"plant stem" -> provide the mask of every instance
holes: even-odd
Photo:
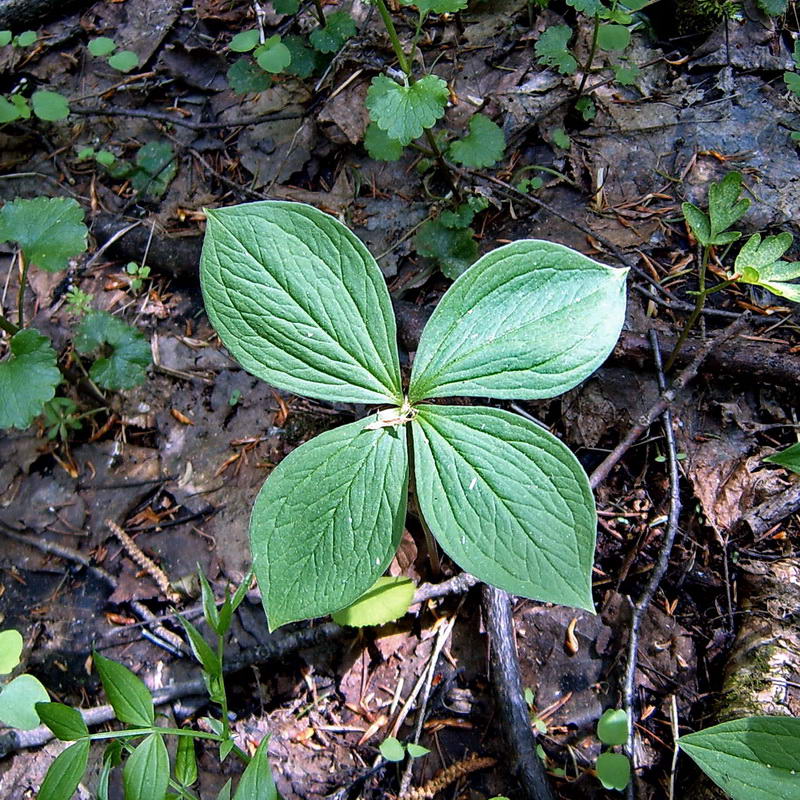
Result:
[[[20,328],[12,323],[2,314],[0,312],[0,328],[7,333],[12,336],[19,332]]]
[[[693,328],[700,316],[704,307],[708,294],[717,289],[715,288],[708,292],[705,287],[707,266],[709,261],[710,251],[710,247],[704,247],[698,275],[698,292],[695,303],[695,306],[683,328],[675,345],[664,367],[664,373],[668,372],[674,364],[677,357],[684,345],[690,332]]]
[[[594,22],[594,28],[591,46],[586,62],[582,70],[583,73],[575,101],[576,103],[581,97],[591,69],[595,54],[596,54],[600,23],[599,16],[595,15]]]
[[[26,284],[29,265],[26,261],[20,249],[18,256],[20,267],[20,282],[17,301],[18,313],[18,326],[20,329],[24,327],[24,293]]]
[[[326,19],[323,8],[321,0],[314,0],[314,4],[317,16],[321,26],[326,28]]]
[[[389,11],[384,0],[375,0],[381,17],[388,34],[400,67],[408,79],[411,75],[411,65],[404,51]]]

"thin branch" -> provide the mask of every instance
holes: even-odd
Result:
[[[296,119],[304,117],[304,112],[285,112],[259,115],[223,122],[194,122],[170,114],[142,109],[127,109],[115,107],[72,107],[71,113],[87,116],[115,116],[147,119],[153,121],[167,123],[197,131],[201,131],[225,128],[240,127],[264,122]]]
[[[521,792],[519,796],[528,800],[555,800],[543,764],[536,752],[536,740],[531,727],[528,710],[524,700],[522,682],[516,649],[510,597],[505,591],[484,584],[482,588],[482,603],[490,638],[491,652],[490,656],[491,680],[496,697],[503,735],[507,744],[507,763],[519,781]]]
[[[630,448],[651,425],[672,405],[679,394],[697,374],[703,363],[713,350],[718,348],[744,328],[749,323],[749,314],[745,313],[713,338],[708,339],[697,352],[691,362],[677,377],[670,388],[663,390],[659,397],[631,428],[622,440],[591,474],[590,485],[594,489],[607,478],[613,468],[623,457]]]
[[[667,448],[667,456],[670,486],[670,506],[666,530],[656,562],[644,590],[633,609],[629,637],[626,668],[623,683],[623,708],[628,716],[629,730],[626,751],[635,769],[634,731],[635,727],[634,703],[635,679],[638,656],[639,634],[642,621],[666,572],[678,527],[681,508],[678,462],[670,409],[666,407],[661,415]],[[655,331],[651,331],[651,341],[659,388],[663,395],[667,391],[667,387],[657,335]],[[628,799],[633,800],[637,794],[635,774],[628,787]]]

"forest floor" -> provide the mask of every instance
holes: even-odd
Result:
[[[147,334],[154,360],[146,382],[130,391],[97,397],[80,384],[60,388],[84,410],[100,408],[67,443],[46,438],[40,425],[0,434],[0,623],[23,631],[27,667],[59,699],[85,708],[105,702],[89,661],[93,648],[128,665],[154,689],[197,675],[192,659],[164,650],[145,637],[130,603],[140,601],[179,635],[171,604],[113,533],[108,520],[124,528],[177,587],[188,587],[199,563],[220,597],[250,569],[247,533],[250,504],[272,468],[308,437],[363,415],[364,408],[310,401],[272,388],[244,372],[223,350],[204,312],[197,273],[205,209],[261,199],[298,200],[338,216],[376,255],[397,308],[404,359],[414,350],[419,323],[449,285],[434,260],[417,254],[415,234],[421,223],[452,207],[444,174],[433,170],[421,177],[412,148],[392,164],[371,159],[363,149],[368,82],[394,59],[375,8],[356,1],[351,10],[359,31],[323,69],[304,79],[282,74],[260,93],[235,94],[225,75],[238,56],[227,48],[232,35],[257,25],[252,4],[233,0],[126,0],[89,6],[39,27],[34,48],[0,47],[3,89],[9,93],[20,80],[67,95],[74,113],[64,122],[21,120],[0,127],[0,200],[46,195],[75,197],[86,211],[92,247],[64,273],[30,272],[27,317],[53,340],[65,363],[75,358],[65,294],[73,285]],[[419,52],[450,87],[451,101],[439,128],[460,136],[478,107],[503,128],[506,154],[494,168],[456,170],[458,189],[483,196],[489,205],[473,222],[480,253],[518,238],[545,238],[616,266],[629,265],[628,315],[621,342],[607,363],[581,386],[554,400],[513,404],[563,438],[590,474],[659,397],[648,336],[654,330],[668,353],[693,302],[698,256],[680,211],[686,199],[705,208],[708,186],[733,169],[742,173],[751,208],[737,227],[745,232],[800,233],[800,164],[792,131],[800,128],[798,104],[783,82],[797,20],[766,19],[749,7],[727,23],[693,19],[686,5],[656,2],[625,53],[626,64],[644,65],[630,86],[611,81],[608,52],[598,55],[584,91],[594,102],[588,121],[573,109],[581,73],[566,77],[537,63],[533,47],[544,28],[567,21],[576,30],[571,50],[585,64],[593,25],[557,2],[545,10],[521,0],[486,0],[461,13],[428,20]],[[717,294],[677,368],[684,367],[701,342],[749,310],[748,325],[712,353],[672,403],[683,509],[668,568],[641,626],[635,686],[639,796],[665,798],[672,776],[678,797],[692,797],[698,772],[683,758],[673,776],[674,727],[694,731],[712,720],[742,614],[741,576],[750,563],[769,565],[798,553],[797,506],[760,527],[741,523],[747,512],[792,489],[794,477],[762,459],[797,440],[800,319],[790,303],[753,287],[735,285]],[[389,797],[398,793],[398,769],[389,763],[375,770],[379,744],[390,734],[410,741],[418,712],[426,714],[421,741],[432,752],[414,763],[414,787],[472,753],[498,761],[446,788],[442,798],[521,797],[499,737],[504,721],[491,695],[485,623],[478,589],[418,604],[400,621],[376,629],[344,630],[312,646],[251,664],[231,676],[233,727],[245,747],[270,734],[269,755],[284,798]],[[600,523],[593,582],[597,614],[519,599],[513,608],[520,665],[554,792],[558,798],[611,797],[592,772],[600,747],[594,728],[603,709],[620,707],[631,608],[658,560],[668,521],[671,490],[663,428],[656,421],[595,489]],[[77,152],[88,146],[130,160],[150,141],[170,144],[169,179],[157,197]],[[0,761],[0,796],[8,800],[32,797],[61,742],[13,753]],[[390,573],[436,584],[459,572],[446,558],[436,571],[418,521],[412,516]],[[233,662],[285,633],[269,634],[255,586],[236,615],[226,656]],[[87,40],[103,35],[137,54],[140,66],[124,75],[88,54]],[[304,34],[315,26],[312,7],[285,16],[266,7],[266,34]],[[212,798],[236,765],[220,764],[210,748],[201,755],[199,797]],[[0,249],[3,312],[12,312],[20,281],[12,245]],[[204,712],[200,698],[183,697],[160,709],[179,724]],[[399,718],[413,687],[431,669],[433,688],[425,706]],[[115,577],[114,591],[80,563],[83,557]],[[400,7],[395,14],[404,40],[413,35],[413,18]],[[140,288],[125,269],[131,261],[151,267]],[[542,177],[544,185],[527,195],[513,187],[523,177]],[[190,589],[178,606],[191,617],[199,606]],[[794,714],[799,711],[796,687],[783,700]]]

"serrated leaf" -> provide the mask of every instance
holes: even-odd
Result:
[[[629,727],[628,714],[622,709],[607,709],[601,716],[597,725],[597,733],[598,737],[603,744],[611,746],[622,745],[628,741]]]
[[[428,75],[409,86],[404,86],[382,75],[373,78],[367,94],[366,104],[372,120],[393,139],[405,145],[422,135],[424,130],[430,128],[443,116],[449,96],[446,82],[434,75]]]
[[[534,48],[540,64],[556,68],[562,74],[568,75],[576,72],[578,64],[576,60],[569,51],[568,44],[574,32],[568,25],[553,25],[544,30],[537,40]]]
[[[143,739],[126,761],[123,770],[123,783],[125,800],[164,800],[169,782],[170,773],[169,756],[161,734],[154,733]]]
[[[231,89],[238,94],[256,93],[264,91],[272,85],[272,79],[266,72],[247,58],[240,58],[227,71],[226,76]]]
[[[399,160],[403,153],[404,147],[402,143],[389,137],[386,132],[379,127],[376,122],[370,122],[366,129],[364,137],[364,146],[371,158],[382,161],[393,162]]]
[[[269,73],[276,74],[281,72],[291,64],[291,54],[288,48],[282,43],[280,35],[274,35],[268,39],[254,51],[254,56],[259,66]]]
[[[631,771],[629,759],[625,754],[606,752],[598,756],[596,764],[597,777],[606,789],[612,789],[620,791],[624,790],[629,784]]]
[[[502,129],[484,114],[475,114],[469,121],[469,134],[462,139],[452,142],[449,149],[449,156],[456,162],[466,166],[478,168],[490,167],[502,159],[505,147],[505,139]]]
[[[796,72],[792,72],[786,71],[783,75],[784,82],[788,89],[795,95],[800,96],[800,75]]]
[[[599,47],[604,50],[611,51],[622,51],[626,49],[630,42],[630,32],[628,28],[618,24],[600,24],[598,30],[598,37],[597,42]]]
[[[266,481],[255,502],[250,523],[251,551],[271,630],[292,621],[329,614],[350,605],[372,586],[388,565],[397,548],[405,522],[408,461],[404,427],[367,428],[379,418],[375,416],[328,431],[302,445],[283,460]]]
[[[15,334],[10,341],[11,356],[0,362],[0,428],[27,428],[47,403],[54,397],[56,388],[61,381],[61,374],[57,366],[56,356],[49,339],[30,327]]]
[[[179,736],[175,760],[175,778],[183,786],[190,786],[196,782],[198,778],[198,771],[195,748],[194,738],[187,736]]]
[[[440,219],[430,220],[422,224],[415,235],[415,248],[421,256],[432,259],[446,277],[454,280],[464,273],[475,261],[478,255],[478,249],[472,228],[453,228]]]
[[[592,610],[591,571],[594,557],[596,522],[594,501],[584,469],[567,447],[546,430],[510,412],[490,408],[422,405],[412,423],[417,497],[424,518],[441,547],[460,566],[483,581],[515,595]]]
[[[102,36],[91,39],[88,44],[87,47],[91,55],[97,57],[101,57],[109,55],[116,49],[116,44],[112,38]]]
[[[385,282],[372,255],[347,228],[332,217],[307,205],[267,201],[208,212],[208,225],[201,261],[201,281],[207,313],[226,347],[246,370],[279,388],[318,399],[376,404],[402,401],[395,321]]]
[[[0,675],[9,674],[19,665],[24,642],[21,635],[17,630],[11,629],[0,631]]]
[[[42,783],[37,796],[38,800],[70,800],[75,792],[88,764],[88,758],[91,744],[89,740],[83,740],[69,746],[51,764]]]
[[[742,186],[742,175],[737,172],[730,172],[719,182],[710,184],[708,195],[708,201],[712,243],[721,243],[718,235],[727,229],[745,214],[750,204],[749,199],[743,198],[739,199]]]
[[[89,731],[79,711],[64,704],[44,701],[36,703],[36,711],[41,722],[49,728],[58,739],[65,741],[73,741],[89,736]]]
[[[372,587],[352,604],[332,615],[334,621],[343,626],[361,627],[382,625],[400,618],[407,613],[415,592],[415,584],[407,577],[380,577]]]
[[[326,25],[322,28],[318,28],[311,32],[309,39],[314,48],[321,53],[336,53],[357,31],[355,22],[349,13],[342,11],[336,11],[326,16]]]
[[[267,750],[269,737],[264,737],[261,741],[249,764],[246,768],[240,780],[234,796],[234,800],[278,800],[279,796],[272,775]]]
[[[97,670],[105,692],[118,720],[139,727],[153,726],[155,718],[153,701],[149,691],[141,679],[125,666],[102,656],[98,653],[94,653],[94,664]]]
[[[390,736],[385,739],[379,746],[379,750],[384,759],[388,761],[395,762],[402,761],[405,756],[405,747],[396,737]]]
[[[258,29],[251,29],[237,34],[232,38],[229,44],[229,49],[235,52],[243,53],[252,51],[259,43],[260,36]]]
[[[0,694],[0,721],[7,726],[23,730],[30,730],[38,726],[40,722],[36,709],[36,704],[49,702],[49,696],[46,690],[39,680],[30,674],[24,674],[15,678],[3,688]]]
[[[145,380],[146,372],[151,360],[150,344],[142,333],[107,312],[93,311],[85,316],[78,327],[74,341],[77,351],[82,354],[89,354],[101,349],[109,352],[96,359],[90,370],[90,378],[104,388],[117,391],[133,388]]]
[[[156,140],[146,144],[136,153],[136,169],[131,173],[130,178],[132,187],[141,194],[155,198],[162,196],[177,173],[177,167],[173,149],[170,143],[162,140]]]
[[[122,50],[108,58],[107,63],[114,69],[123,73],[127,73],[139,66],[139,58],[137,54],[130,50]]]
[[[706,774],[735,800],[786,800],[800,796],[800,719],[788,717],[763,717],[744,718],[723,723],[701,731],[681,736],[678,741],[680,748],[689,755]]]
[[[54,273],[66,268],[70,258],[86,250],[87,228],[83,223],[84,211],[74,199],[37,197],[32,199],[17,199],[7,203],[0,211],[0,242],[13,241],[18,243],[27,262]]]
[[[762,459],[766,463],[771,463],[785,468],[797,474],[800,474],[800,443],[797,443],[769,457]]]
[[[627,270],[610,268],[564,246],[538,240],[522,240],[497,249],[479,259],[445,294],[425,327],[414,360],[408,399],[413,403],[426,398],[464,395],[505,399],[539,399],[559,395],[583,381],[608,357],[619,335],[625,314]]]
[[[283,43],[290,52],[291,61],[285,72],[301,78],[307,78],[312,75],[315,70],[322,59],[315,50],[307,46],[306,40],[303,37],[295,35],[290,35],[283,38]]]

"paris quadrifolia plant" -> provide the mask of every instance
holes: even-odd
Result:
[[[307,205],[282,202],[259,202],[210,211],[201,264],[202,288],[208,315],[226,347],[246,370],[283,390],[326,401],[364,404],[378,409],[365,418],[328,431],[301,445],[274,469],[255,500],[250,526],[252,554],[270,628],[347,608],[376,582],[394,555],[404,527],[409,483],[413,481],[420,511],[437,542],[455,562],[481,580],[523,597],[592,609],[591,578],[596,528],[594,501],[585,472],[572,452],[547,430],[509,411],[482,406],[440,404],[441,399],[460,396],[502,400],[552,398],[576,386],[605,360],[619,335],[625,312],[625,270],[608,267],[566,247],[544,241],[522,239],[483,256],[453,283],[432,315],[421,337],[408,385],[403,386],[390,297],[377,263],[362,243],[339,221]]]

